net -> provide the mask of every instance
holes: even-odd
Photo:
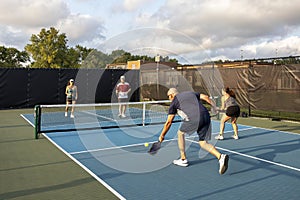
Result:
[[[65,104],[55,105],[41,105],[35,106],[35,139],[39,138],[40,133],[55,132],[60,132],[82,130],[95,129],[99,128],[103,129],[112,128],[136,126],[147,126],[155,124],[160,124],[165,122],[167,118],[168,107],[171,101],[150,101],[148,102],[137,102],[115,103],[85,104],[80,104],[70,105],[66,116],[65,110],[66,106]],[[119,111],[120,105],[126,106],[125,116],[120,116]],[[72,108],[74,106],[74,119],[70,116]],[[174,122],[179,122],[180,118],[176,116]]]

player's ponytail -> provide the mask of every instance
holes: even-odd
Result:
[[[231,96],[231,97],[236,98],[236,96],[233,90],[229,89],[229,87],[226,87],[225,92]]]

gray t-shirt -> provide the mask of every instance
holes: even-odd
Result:
[[[169,110],[169,114],[177,114],[182,117],[184,121],[199,121],[200,119],[200,114],[203,112],[208,112],[208,110],[203,105],[200,100],[200,93],[193,92],[189,91],[185,92],[183,92],[176,95],[173,100],[170,106]]]
[[[237,106],[238,105],[235,98],[231,97],[229,97],[226,101],[225,99],[224,105],[226,110],[228,107],[234,106]]]

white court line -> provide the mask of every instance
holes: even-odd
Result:
[[[293,170],[298,171],[300,172],[300,169],[295,167],[290,166],[278,163],[264,159],[249,155],[241,153],[234,151],[219,147],[215,147],[218,149],[229,152],[235,154],[250,158],[256,160],[257,160],[271,164],[286,168]]]
[[[116,146],[104,148],[95,149],[82,151],[72,152],[69,154],[73,155],[85,153],[88,153],[100,151],[111,150],[124,148],[128,147],[132,147],[144,145],[146,143],[138,143],[134,144],[121,146]],[[177,140],[177,138],[173,138],[173,139],[164,140],[164,142],[170,141]],[[147,142],[150,144],[157,142],[158,141],[153,141],[151,142]]]
[[[93,152],[109,150],[119,149],[128,147],[132,147],[137,146],[144,145],[144,143],[138,143],[134,144],[121,146],[116,146],[104,148],[102,148],[87,150],[74,152],[70,152],[71,155],[81,154],[85,153],[89,153]],[[194,138],[199,136],[196,135],[193,135],[185,137],[188,139],[189,138]],[[164,142],[172,141],[177,140],[177,138],[173,138],[173,139],[164,140]],[[240,131],[242,131],[251,129],[253,128],[247,128],[239,130]],[[151,144],[155,142],[157,141],[153,141],[147,143]],[[224,132],[225,133],[231,132],[234,130],[232,130]],[[218,132],[217,132],[213,133],[211,134],[214,135],[218,134]]]
[[[139,146],[145,144],[143,143],[139,143],[135,144],[120,146],[115,146],[111,147],[103,148],[88,150],[74,152],[70,152],[71,155],[73,155],[85,153],[90,153],[100,151],[111,150],[124,148],[128,147]]]
[[[35,127],[35,125],[28,119],[22,114],[20,116],[26,121],[33,127]]]
[[[81,112],[94,116],[103,118],[108,120],[117,122],[117,120],[111,118],[101,115],[91,112],[87,111],[81,111]]]
[[[256,160],[271,164],[279,166],[285,168],[293,170],[298,171],[300,172],[300,169],[295,167],[290,166],[279,163],[278,163],[264,159],[249,155],[241,153],[227,149],[219,147],[216,146],[217,149],[229,152],[235,154],[250,158]],[[77,154],[94,152],[107,150],[118,149],[123,148],[136,146],[143,145],[143,143],[139,143],[137,144],[127,145],[121,146],[117,146],[105,148],[99,149],[90,150],[74,152],[71,152],[70,155],[74,155]],[[198,142],[193,140],[187,139],[189,138],[198,137],[196,136],[190,136],[185,138],[192,143],[197,143],[198,145]],[[255,127],[249,127],[251,128],[247,128],[239,130],[239,131],[243,131],[248,130],[255,129]],[[166,141],[164,142],[169,141],[177,140],[177,138],[172,138],[174,139],[164,140]],[[233,130],[229,131],[226,132],[232,132]],[[216,133],[211,133],[214,134],[218,134]],[[150,142],[148,143],[152,143],[154,142]]]
[[[77,164],[90,174],[90,175],[103,185],[110,191],[120,199],[123,200],[127,199],[124,197],[109,185],[95,174],[89,169],[75,158],[70,154],[73,154],[77,152],[69,153],[67,152],[61,147],[57,144],[50,138],[45,134],[42,135],[46,138],[55,146],[71,159]],[[218,147],[215,148],[219,149],[236,154],[258,160],[265,162],[283,167],[297,171],[300,171],[300,169],[293,167],[274,162],[248,155],[233,151]],[[25,116],[21,115],[28,123],[34,127],[34,124],[29,121]],[[254,127],[252,128],[242,129],[238,131],[240,131],[247,130],[256,128],[258,127]],[[189,140],[192,142],[197,143],[199,142]],[[176,140],[177,138],[173,139],[171,140]],[[231,131],[225,131],[228,132],[233,132]],[[211,133],[214,134],[218,134],[216,133]],[[272,130],[275,131],[277,130]],[[277,131],[280,132],[282,131]],[[167,141],[169,140],[164,140]]]
[[[278,163],[264,159],[249,155],[241,153],[234,151],[219,147],[216,146],[217,149],[229,152],[235,154],[250,158],[256,160],[257,160],[271,164],[275,165],[300,172],[300,169],[295,167],[290,166]],[[262,128],[258,127],[252,127],[254,126],[247,128],[239,130],[239,132],[242,131],[254,129],[262,129],[277,132],[281,132],[289,134],[294,134],[296,133],[293,133],[282,131],[271,129]],[[234,130],[230,130],[223,133],[229,132],[231,132]],[[188,140],[192,142],[198,143],[199,142],[191,141],[193,140]],[[296,134],[298,135],[300,135],[300,134]]]
[[[300,134],[298,133],[291,132],[287,131],[283,131],[274,129],[262,128],[263,127],[250,126],[257,129],[261,129],[275,132],[277,132],[281,133],[279,132],[289,134],[296,135],[300,136]],[[244,126],[246,126],[245,124]]]
[[[43,136],[46,138],[55,146],[65,154],[77,164],[81,167],[87,172],[94,178],[104,186],[116,196],[121,200],[126,200],[126,198],[124,197],[109,185],[103,180],[100,178],[95,174],[88,168],[80,162],[70,154],[62,148],[57,144],[50,138],[45,134],[43,132]]]
[[[269,128],[264,128],[251,125],[247,125],[241,124],[239,125],[246,126],[259,129],[267,130],[276,132],[280,132],[289,134],[296,135],[300,136],[300,134],[298,133],[286,131],[273,129]],[[218,123],[220,122],[216,120],[211,120],[214,121]],[[298,122],[293,122],[296,123],[300,123]],[[289,123],[293,123],[292,121]],[[251,117],[254,118],[256,117]]]
[[[278,163],[264,159],[249,155],[241,153],[227,149],[215,146],[215,148],[221,150],[229,152],[235,154],[246,157],[256,160],[264,162],[275,165],[285,168],[293,170],[298,171],[300,172],[300,169],[295,167],[290,166]],[[198,143],[198,142],[191,140],[188,139],[188,141],[195,143],[199,144]]]
[[[226,149],[224,149],[220,147],[215,147],[218,149],[222,150],[236,154],[241,155],[245,157],[247,157],[264,162],[275,165],[290,169],[297,171],[300,171],[300,169],[295,167],[290,166],[282,164],[267,160],[245,154],[233,151]],[[282,131],[273,129],[264,128],[253,126],[249,126],[250,128],[243,129],[239,130],[239,132],[242,131],[252,129],[258,129],[270,131],[281,133],[289,134],[293,135],[297,135],[300,136],[300,134],[286,131]],[[228,132],[232,132],[233,130],[231,131],[226,131]],[[243,125],[246,126],[248,125]]]
[[[103,180],[100,178],[84,165],[75,158],[61,147],[56,143],[49,137],[48,138],[47,134],[42,133],[43,136],[47,139],[56,147],[66,155],[77,164],[81,167],[94,178],[111,192],[117,197],[121,200],[126,200],[126,198],[122,196],[122,195],[109,185]],[[30,122],[26,117],[21,114],[21,117],[27,121],[31,126],[35,127],[33,123]]]
[[[245,131],[253,129],[258,129],[254,127],[250,127],[248,128],[241,129],[237,130],[240,131],[238,132]],[[227,130],[229,131],[224,131],[224,133],[229,133],[235,131],[233,130]],[[213,133],[211,134],[215,134],[217,133]]]

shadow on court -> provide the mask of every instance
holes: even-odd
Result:
[[[30,189],[22,190],[0,194],[0,199],[6,199],[19,198],[32,195],[35,194],[48,192],[52,191],[53,192],[67,188],[71,188],[73,187],[80,186],[84,187],[85,184],[89,183],[94,181],[93,178],[82,178],[84,179],[75,180],[73,181],[60,184],[51,186],[39,187]]]
[[[199,160],[199,145],[195,144],[189,150],[190,166],[186,168],[177,167],[171,164],[163,169],[152,173],[138,174],[132,174],[108,169],[105,165],[103,168],[93,165],[97,170],[96,174],[122,194],[129,199],[205,199],[294,199],[298,199],[300,194],[296,189],[300,187],[300,172],[261,161],[230,153],[230,160],[228,172],[222,176],[217,173],[218,161],[211,155]],[[1,160],[7,162],[0,164],[0,199],[68,199],[72,198],[79,199],[118,199],[115,195],[111,193],[62,152],[46,139],[34,140],[33,129],[18,115],[23,110],[1,112],[1,117],[7,118],[12,117],[9,124],[0,119],[1,132],[0,136],[1,154]],[[241,132],[241,140],[227,139],[216,144],[217,146],[274,162],[299,168],[300,164],[299,155],[300,140],[298,135],[282,133],[264,129],[255,129]],[[278,124],[278,122],[264,121],[264,124],[271,123],[270,127],[286,128],[290,130],[297,129],[295,125],[288,124],[283,126]]]

